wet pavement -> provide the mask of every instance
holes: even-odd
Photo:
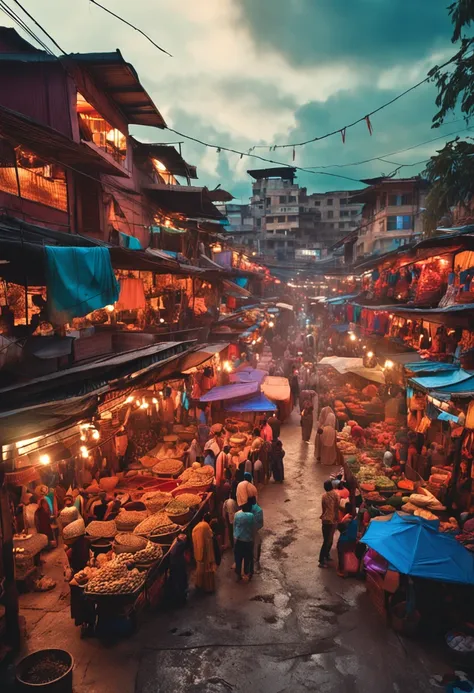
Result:
[[[430,678],[435,674],[442,674],[448,669],[433,649],[415,641],[402,639],[387,627],[367,597],[364,583],[354,579],[345,580],[338,577],[334,568],[321,570],[316,566],[321,539],[319,515],[322,486],[330,471],[314,464],[313,447],[302,442],[298,416],[294,414],[292,420],[281,429],[285,451],[285,484],[270,483],[260,494],[265,523],[260,571],[250,583],[237,583],[231,568],[232,557],[227,551],[218,570],[216,594],[198,597],[192,590],[186,607],[178,610],[147,614],[132,637],[109,646],[96,640],[81,640],[71,620],[62,617],[67,606],[61,605],[37,618],[33,608],[29,616],[34,627],[27,642],[29,651],[43,647],[60,646],[70,651],[75,658],[74,693],[167,693],[175,690],[184,693],[238,693],[251,691],[278,693],[311,691],[347,693],[418,692],[441,691]]]

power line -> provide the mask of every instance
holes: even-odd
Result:
[[[46,30],[30,13],[26,10],[18,0],[13,0],[17,6],[19,6],[26,16],[31,19],[34,23],[50,40],[58,49],[61,53],[66,54],[66,53],[56,41]]]
[[[467,131],[471,131],[474,127],[467,127],[460,130],[445,134],[405,148],[385,154],[373,157],[372,158],[360,161],[343,164],[331,164],[323,166],[313,167],[307,167],[313,169],[338,168],[342,168],[356,166],[372,162],[378,160],[382,160],[386,157],[392,156],[412,150],[430,143],[456,135]],[[451,122],[458,122],[465,119],[459,119]]]
[[[139,33],[145,38],[154,46],[159,50],[164,53],[170,57],[174,57],[170,53],[161,47],[149,36],[142,30],[120,16],[104,6],[95,0],[89,0],[89,2],[100,8],[109,14],[125,24],[135,30]]]
[[[50,48],[40,39],[12,9],[8,6],[4,0],[0,0],[0,9],[17,24],[20,28],[43,48],[49,55],[54,55]]]

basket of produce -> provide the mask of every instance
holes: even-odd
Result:
[[[375,480],[376,489],[380,492],[388,493],[388,492],[392,493],[396,491],[396,486],[392,480],[387,477],[383,476],[377,476]]]
[[[193,517],[193,512],[188,505],[179,498],[173,500],[166,506],[165,510],[171,521],[178,525],[184,525]]]
[[[235,434],[230,437],[230,444],[233,446],[244,446],[247,441],[247,436],[240,434]]]
[[[385,503],[385,497],[376,491],[372,491],[365,494],[365,499],[371,503],[375,503],[376,504],[381,503]]]
[[[109,521],[94,521],[90,522],[86,528],[86,532],[92,540],[104,538],[111,539],[116,535],[117,531],[116,523],[113,519]]]
[[[184,489],[180,486],[172,492],[173,497],[177,498],[187,505],[190,509],[196,509],[201,504],[202,500],[202,495],[190,493],[185,487]]]
[[[85,533],[85,524],[83,518],[78,518],[78,519],[70,523],[64,528],[63,533],[63,537],[66,542],[69,540],[73,540],[81,536]]]
[[[72,693],[72,681],[74,662],[72,655],[64,650],[52,648],[37,651],[30,654],[20,661],[16,666],[16,690],[24,693],[28,691],[44,691],[50,693]]]
[[[144,520],[134,529],[134,533],[143,536],[147,536],[153,532],[161,529],[161,528],[171,524],[171,522],[168,516],[163,510],[159,512],[149,516]]]
[[[163,436],[163,441],[167,443],[176,443],[178,440],[178,436],[175,434],[170,434]]]
[[[149,535],[149,539],[150,541],[165,545],[172,543],[178,534],[182,531],[181,527],[173,523],[172,523],[156,530]]]
[[[137,569],[128,570],[127,565],[123,562],[119,562],[114,560],[105,565],[94,578],[89,581],[85,589],[85,593],[91,595],[97,594],[102,595],[134,595],[143,587],[144,581],[143,575]]]
[[[67,525],[79,518],[79,513],[77,508],[73,504],[73,506],[63,508],[59,515],[59,519],[60,523],[63,528]]]
[[[117,531],[124,532],[132,532],[138,524],[144,520],[150,513],[146,510],[133,510],[121,509],[115,521],[117,529]]]
[[[153,456],[147,455],[145,455],[139,459],[139,461],[143,467],[147,469],[151,469],[157,462],[157,458]]]
[[[172,459],[164,459],[159,461],[155,464],[152,471],[160,477],[176,477],[183,472],[183,464],[180,460]]]
[[[115,538],[113,545],[113,551],[117,554],[124,553],[129,554],[133,554],[144,549],[147,544],[147,539],[137,534],[129,533],[118,533]]]
[[[104,477],[99,480],[99,485],[101,490],[111,493],[116,487],[118,485],[119,479],[117,476],[112,476],[110,477]]]
[[[74,574],[73,578],[75,582],[76,582],[78,586],[83,587],[97,574],[99,569],[87,566],[82,570]]]
[[[163,555],[163,550],[160,544],[147,541],[145,546],[142,550],[132,553],[121,553],[116,559],[117,561],[126,563],[130,561],[134,563],[138,566],[143,565],[149,565],[154,562],[161,559]]]
[[[147,509],[150,513],[154,513],[158,512],[164,508],[173,498],[171,494],[167,492],[158,490],[159,491],[154,491],[143,494],[141,500],[145,505]]]
[[[92,553],[96,556],[102,554],[106,554],[111,551],[112,547],[112,539],[106,538],[99,538],[95,539],[92,539],[90,545],[90,549]]]

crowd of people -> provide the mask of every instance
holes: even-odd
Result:
[[[284,483],[284,461],[285,453],[280,436],[281,421],[274,415],[268,418],[264,417],[253,431],[247,445],[242,448],[233,447],[230,443],[231,434],[220,424],[208,427],[208,440],[203,444],[202,439],[193,441],[192,450],[196,455],[195,459],[213,467],[215,471],[216,498],[213,512],[205,515],[192,531],[192,545],[196,567],[194,582],[197,589],[206,593],[214,592],[216,585],[216,573],[221,561],[222,552],[228,549],[233,551],[233,567],[238,582],[251,580],[260,561],[264,514],[259,502],[259,491],[273,478],[274,483]],[[184,551],[176,551],[177,556],[171,556],[171,562],[174,573],[178,571],[177,562],[181,563],[182,568],[178,582],[182,585],[181,600],[187,589],[187,580],[183,579],[185,568]],[[201,426],[207,426],[204,416],[201,420]]]

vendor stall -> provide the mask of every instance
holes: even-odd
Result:
[[[282,421],[286,420],[291,413],[292,408],[291,401],[291,393],[288,379],[283,377],[269,376],[264,379],[261,387],[263,394],[277,405],[278,409],[278,418]]]

